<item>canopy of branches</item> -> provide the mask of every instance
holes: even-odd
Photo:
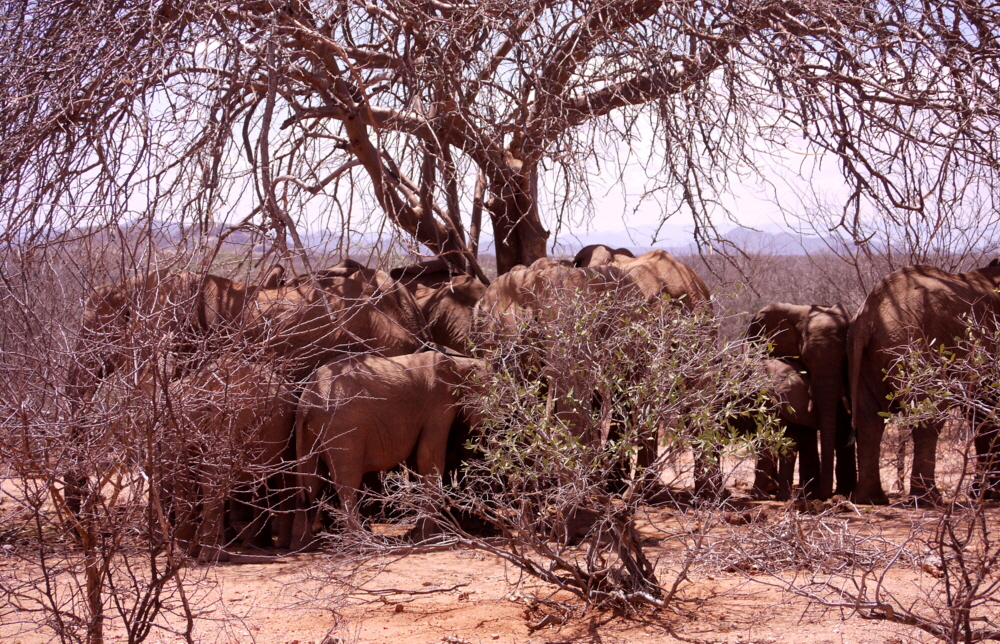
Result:
[[[862,241],[867,236],[859,214],[870,208],[907,226],[948,227],[950,214],[967,206],[992,208],[996,200],[1000,122],[1000,18],[992,3],[969,0],[718,0],[667,2],[656,0],[109,0],[103,1],[3,0],[0,23],[0,207],[8,240],[142,217],[206,226],[226,210],[237,213],[230,223],[272,230],[280,250],[289,236],[296,247],[307,212],[326,212],[328,225],[352,226],[352,208],[372,208],[406,235],[473,271],[483,211],[493,224],[499,272],[546,255],[546,221],[559,221],[581,201],[593,172],[622,173],[630,149],[668,199],[662,216],[685,210],[694,216],[703,239],[712,229],[711,211],[735,171],[753,167],[761,147],[794,143],[812,154],[836,158],[851,193],[831,225]]]

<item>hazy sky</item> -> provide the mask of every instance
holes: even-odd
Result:
[[[817,200],[832,204],[841,204],[848,194],[835,159],[803,155],[802,148],[789,147],[775,151],[772,157],[760,157],[759,167],[765,175],[764,179],[731,177],[729,190],[722,195],[713,216],[721,233],[739,225],[769,232],[789,230],[782,210],[791,215],[800,214]],[[650,246],[664,210],[660,201],[654,197],[641,198],[647,188],[647,179],[641,167],[626,169],[623,183],[609,181],[592,183],[595,214],[590,222],[567,222],[559,234],[565,244],[576,246],[575,239],[600,237],[600,233],[625,235],[637,246]],[[693,222],[689,216],[679,214],[671,217],[662,228],[656,240],[656,246],[685,246],[693,241]],[[555,236],[555,226],[549,226]]]

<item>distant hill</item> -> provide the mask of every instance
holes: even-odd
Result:
[[[831,245],[837,244],[832,240],[826,241],[822,238],[815,236],[809,236],[786,232],[773,233],[755,230],[742,227],[737,227],[724,234],[723,238],[747,253],[767,253],[781,255],[801,255],[828,252]]]
[[[635,226],[612,231],[589,231],[571,234],[564,233],[555,239],[549,251],[552,256],[573,256],[579,249],[592,244],[604,244],[615,248],[624,247],[638,254],[654,248],[662,248],[680,256],[698,252],[691,230],[681,226],[664,225],[658,229],[654,226]],[[325,256],[329,261],[348,256],[363,262],[406,261],[408,246],[398,233],[366,233],[353,231],[343,238],[336,231],[303,231],[301,239],[312,255]],[[780,255],[801,255],[826,252],[830,248],[822,238],[781,231],[770,232],[742,227],[736,227],[723,234],[722,239],[747,253],[764,253]],[[158,246],[162,248],[178,243],[186,236],[200,237],[199,231],[183,228],[175,223],[156,221],[150,225],[142,222],[124,226],[125,234],[152,229]],[[240,230],[230,232],[222,246],[222,250],[245,251],[249,245],[256,256],[269,248],[268,238],[254,232]],[[493,232],[487,230],[481,235],[480,252],[485,255],[495,254]],[[228,226],[215,224],[202,239],[212,245]],[[422,254],[430,254],[426,248],[421,248]],[[725,250],[723,243],[718,250]]]

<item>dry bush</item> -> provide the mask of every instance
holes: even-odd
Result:
[[[946,502],[914,515],[909,529],[896,534],[885,534],[878,520],[868,520],[848,502],[814,517],[789,511],[775,521],[757,525],[734,538],[723,539],[721,546],[734,567],[808,598],[820,606],[845,611],[846,615],[910,625],[949,643],[1000,640],[1000,536],[1000,518],[995,504],[987,500],[996,490],[998,479],[996,432],[996,389],[1000,368],[995,351],[1000,334],[996,320],[970,320],[965,338],[955,338],[951,345],[928,346],[917,341],[901,348],[892,375],[896,385],[897,411],[889,418],[904,438],[910,428],[927,423],[939,423],[949,428],[945,435],[958,457],[955,483]],[[900,566],[919,572],[917,583],[902,587],[886,583],[889,575]]]
[[[464,403],[479,420],[466,447],[473,454],[442,488],[429,488],[406,473],[388,476],[382,500],[393,503],[402,521],[433,520],[440,530],[437,546],[460,545],[492,553],[526,573],[590,605],[633,613],[646,605],[661,606],[680,600],[679,590],[706,543],[705,534],[720,518],[718,488],[707,487],[705,497],[693,502],[713,511],[672,537],[684,544],[676,561],[649,561],[636,528],[637,514],[650,496],[691,500],[690,492],[681,492],[677,485],[693,483],[695,466],[701,464],[705,480],[723,484],[722,455],[746,456],[777,441],[764,411],[768,382],[760,368],[761,356],[744,346],[718,341],[718,320],[706,313],[693,314],[669,303],[650,305],[637,301],[631,293],[613,290],[599,296],[579,291],[551,290],[515,324],[498,324],[476,337],[477,346],[484,347],[484,366],[466,386]],[[345,532],[331,535],[330,545],[339,555],[330,576],[347,580],[359,570],[344,563],[403,547],[385,533]],[[756,404],[766,431],[756,436],[732,436],[724,422],[728,415]],[[572,612],[571,602],[539,599],[561,613]],[[671,570],[672,580],[659,579],[657,568]]]
[[[197,638],[196,623],[216,599],[205,568],[191,567],[191,555],[204,536],[203,518],[212,507],[224,507],[234,495],[247,501],[242,516],[253,517],[253,504],[265,510],[269,497],[251,492],[273,474],[250,467],[257,449],[247,437],[256,427],[238,414],[257,403],[245,385],[225,375],[241,368],[252,370],[254,384],[265,380],[255,362],[252,347],[219,346],[206,338],[167,333],[153,321],[132,316],[123,335],[81,334],[82,304],[91,286],[119,282],[152,266],[235,265],[234,258],[177,247],[164,252],[155,247],[154,235],[129,234],[114,238],[106,231],[67,239],[63,244],[28,246],[4,253],[0,291],[0,464],[5,480],[0,527],[5,565],[0,576],[0,616],[5,636],[35,630],[56,641],[98,643],[107,639],[107,628],[124,629],[127,641],[137,643],[161,629],[189,642]],[[69,375],[92,368],[94,356],[120,356],[115,369],[102,368],[84,388]],[[188,376],[211,364],[211,377],[178,385],[179,369],[187,364]],[[190,412],[209,405],[215,411],[210,423]]]
[[[847,617],[882,620],[915,627],[943,641],[951,643],[1000,639],[1000,626],[995,619],[1000,607],[998,565],[1000,561],[1000,542],[996,541],[999,525],[996,510],[981,503],[950,503],[942,508],[912,516],[909,527],[889,533],[880,515],[865,516],[846,503],[816,515],[790,510],[769,521],[756,523],[744,531],[717,536],[715,559],[726,570],[743,572],[756,581],[775,586],[810,600],[817,608],[837,610]],[[917,575],[917,579],[909,584],[891,580],[900,569]]]

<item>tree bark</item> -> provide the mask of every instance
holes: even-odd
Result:
[[[508,157],[508,165],[513,171],[513,179],[505,181],[498,177],[489,183],[491,196],[487,204],[493,224],[498,275],[508,272],[518,264],[528,265],[540,258],[545,257],[549,232],[544,229],[539,218],[535,193],[537,166],[523,167],[520,161]]]

